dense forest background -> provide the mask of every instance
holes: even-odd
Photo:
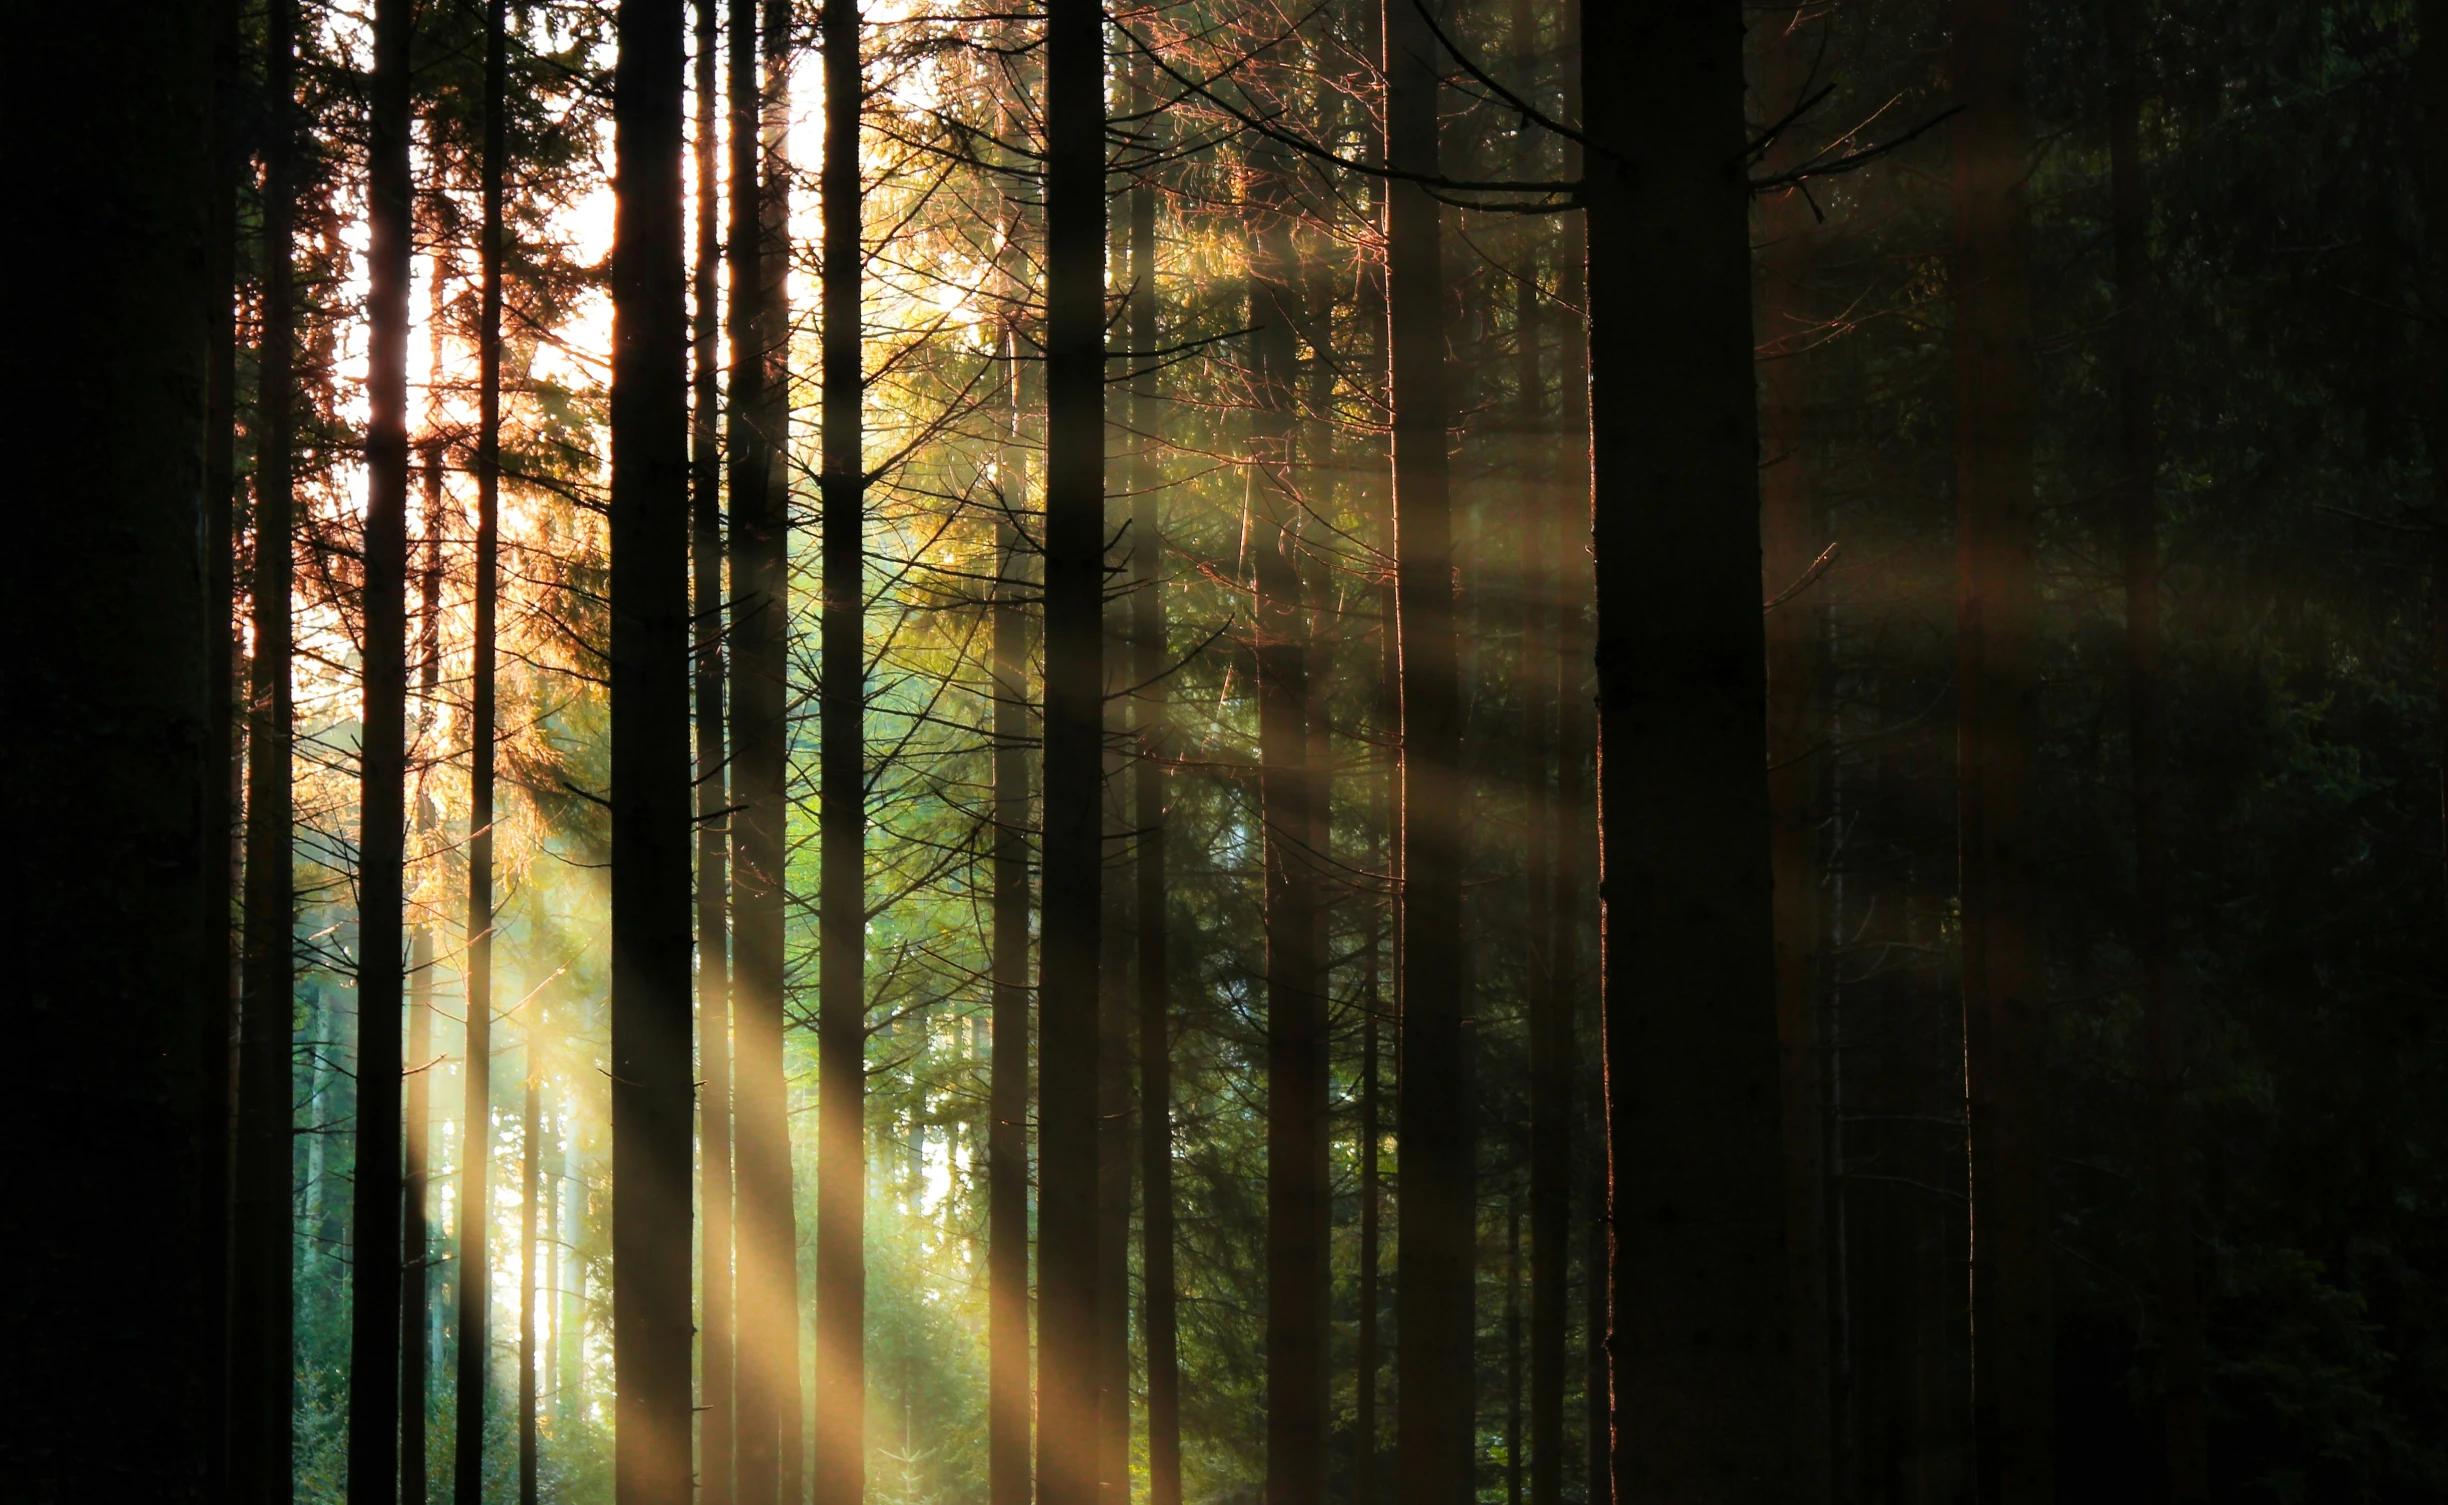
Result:
[[[1042,1505],[2436,1500],[2448,1495],[2448,1117],[2448,2],[1910,0],[1583,9],[1578,0],[901,4],[877,0],[112,0],[46,12],[30,46],[65,92],[12,105],[9,158],[33,224],[71,228],[10,341],[41,389],[17,407],[4,766],[21,931],[20,1236],[0,1465],[30,1499]]]

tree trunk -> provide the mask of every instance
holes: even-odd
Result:
[[[209,318],[228,293],[209,284],[204,245],[218,170],[209,156],[213,11],[208,5],[41,7],[15,18],[15,42],[59,66],[12,105],[10,179],[24,224],[74,224],[93,240],[45,267],[45,292],[13,315],[12,347],[42,354],[42,374],[8,407],[13,533],[5,584],[7,735],[0,739],[0,829],[7,833],[13,935],[43,938],[12,965],[8,1020],[22,1075],[10,1101],[10,1137],[23,1148],[9,1182],[25,1231],[13,1238],[1,1400],[10,1418],[0,1460],[9,1495],[34,1501],[195,1499],[210,1461],[210,1308],[220,1300],[196,1254],[215,1223],[203,1198],[220,1133],[205,1117],[196,1021],[227,1002],[227,975],[210,972],[228,917],[208,912],[209,866],[227,862],[227,834],[204,823],[208,785],[228,775],[209,750],[212,652],[204,536]],[[57,113],[74,60],[110,58],[110,104]],[[102,1188],[134,1218],[102,1211]]]
[[[1280,150],[1264,143],[1252,150],[1250,342],[1253,415],[1248,478],[1256,594],[1251,650],[1259,703],[1267,1026],[1267,1505],[1311,1505],[1324,1490],[1324,1384],[1327,1359],[1316,1294],[1326,1276],[1313,1162],[1324,1131],[1311,1102],[1325,1063],[1318,1018],[1317,912],[1312,852],[1311,779],[1307,756],[1309,678],[1294,485],[1299,270],[1282,179],[1289,166]]]
[[[525,1079],[522,1109],[519,1333],[517,1428],[518,1505],[539,1505],[537,1403],[538,1206],[542,1123],[540,1103],[542,1063],[543,1006],[539,1001],[536,1014],[525,1032]]]
[[[1587,164],[1593,518],[1598,636],[1603,1006],[1613,1234],[1615,1489],[1622,1499],[1784,1502],[1794,1486],[1790,1435],[1761,1423],[1792,1406],[1778,1105],[1759,549],[1740,14],[1730,3],[1627,12],[1601,6],[1585,13],[1583,98],[1594,149]]]
[[[690,852],[687,331],[681,190],[684,0],[621,0],[614,114],[618,180],[611,284],[615,320],[611,404],[612,952],[611,1032],[613,1312],[616,1498],[623,1505],[661,1505],[686,1498],[691,1488],[691,993],[693,938]]]
[[[359,904],[356,1152],[353,1199],[348,1494],[350,1505],[390,1500],[398,1487],[401,1039],[405,662],[408,305],[413,237],[410,161],[410,8],[406,0],[378,0],[374,14],[368,160],[368,499],[364,525],[362,750],[357,886]]]
[[[2430,358],[2426,364],[2425,419],[2435,507],[2432,588],[2435,682],[2439,716],[2438,727],[2444,905],[2448,905],[2448,227],[2448,116],[2448,47],[2448,0],[2423,0],[2418,13],[2417,92],[2424,104],[2423,215],[2429,234],[2428,265],[2423,271],[2430,315]]]
[[[1003,332],[1007,429],[998,462],[998,509],[995,527],[996,569],[991,625],[994,808],[991,857],[992,1037],[989,1094],[989,1505],[1029,1505],[1031,1439],[1029,1244],[1029,804],[1025,539],[1018,521],[1026,505],[1027,481],[1021,437],[1021,339],[1013,311]],[[1008,257],[1017,234],[1015,200],[1004,199],[1003,243]]]
[[[1045,31],[1047,476],[1045,502],[1045,699],[1041,950],[1039,1166],[1039,1505],[1090,1505],[1097,1495],[1096,1431],[1099,1375],[1095,1359],[1097,1260],[1102,666],[1102,570],[1104,559],[1103,267],[1105,250],[1104,45],[1101,9],[1087,0],[1050,0]]]
[[[1397,1178],[1401,1193],[1397,1299],[1398,1495],[1410,1505],[1457,1505],[1470,1496],[1473,1467],[1473,1284],[1475,1229],[1465,1021],[1460,873],[1461,735],[1447,449],[1449,401],[1439,206],[1418,182],[1396,181],[1388,189],[1387,304],[1393,427],[1394,524],[1401,690],[1402,1006]],[[1423,11],[1404,0],[1387,0],[1383,13],[1388,163],[1406,174],[1436,174],[1439,57]]]
[[[2033,158],[2021,65],[2025,31],[2020,0],[1957,0],[1953,49],[1954,90],[1966,113],[1954,123],[1955,263],[1953,289],[1957,375],[1958,789],[1963,970],[1973,1205],[1974,1444],[1980,1498],[1991,1505],[2032,1505],[2053,1498],[2052,1306],[2041,1097],[2045,1037],[2040,956],[2031,910],[2024,791],[2035,709],[2030,215],[2025,186]]]
[[[1141,1142],[1142,1254],[1150,1505],[1181,1505],[1181,1440],[1172,1158],[1166,815],[1168,801],[1169,711],[1166,677],[1170,667],[1163,591],[1162,478],[1149,452],[1159,411],[1153,353],[1158,347],[1154,188],[1144,168],[1130,189],[1130,343],[1134,364],[1130,426],[1134,451],[1131,535],[1133,674],[1136,685],[1134,740],[1138,750],[1135,795]],[[1141,115],[1154,108],[1153,63],[1136,49],[1131,63],[1132,111]]]
[[[865,1489],[864,1041],[865,1010],[863,526],[861,192],[859,138],[863,98],[858,0],[826,0],[823,44],[826,82],[822,250],[822,538],[820,847],[819,1198],[816,1252],[816,1505],[861,1505]]]
[[[2169,1505],[2201,1505],[2208,1497],[2201,1321],[2195,1285],[2185,1149],[2181,1001],[2177,995],[2171,931],[2165,801],[2169,758],[2161,657],[2155,442],[2150,385],[2153,300],[2147,246],[2149,204],[2141,173],[2140,0],[2112,0],[2108,14],[2114,74],[2110,123],[2113,241],[2117,298],[2127,609],[2127,677],[2136,871],[2135,948],[2141,971],[2145,1017],[2145,1073],[2149,1092],[2156,1270],[2162,1328],[2160,1378]],[[2423,44],[2436,55],[2440,41],[2426,30]],[[2432,112],[2448,108],[2431,95]]]
[[[410,935],[408,1047],[405,1059],[401,1294],[400,1499],[420,1505],[428,1499],[428,1413],[432,1358],[429,1325],[431,1316],[430,1165],[434,941],[430,925],[419,923]],[[414,818],[419,858],[430,852],[437,813],[428,784],[434,767],[428,740],[435,717],[440,665],[441,545],[444,445],[433,433],[431,408],[423,455],[423,560],[419,622],[417,742],[428,760],[418,771]],[[437,255],[430,284],[429,331],[438,364],[444,263]]]
[[[785,457],[787,441],[783,359],[782,251],[769,224],[771,199],[781,192],[779,142],[767,136],[782,67],[773,30],[763,37],[764,90],[758,80],[760,6],[753,0],[734,0],[731,13],[732,399],[731,505],[734,968],[734,1091],[737,1269],[736,1488],[739,1505],[776,1505],[796,1498],[784,1476],[786,1447],[798,1431],[796,1239],[783,1066],[787,736],[785,725],[788,611]]]
[[[724,741],[724,580],[721,506],[718,181],[716,111],[720,0],[695,0],[695,223],[691,553],[694,638],[698,1006],[700,1231],[700,1371],[697,1428],[698,1494],[702,1505],[733,1505],[735,1313],[733,1272],[732,1061],[729,984],[728,777]]]
[[[505,0],[488,0],[486,12],[479,329],[479,424],[475,460],[478,485],[470,719],[470,826],[467,912],[465,1125],[462,1178],[454,1499],[457,1505],[480,1505],[484,1482],[483,1455],[490,1362],[491,1068],[493,901],[501,378],[507,46]]]
[[[230,1489],[234,1500],[286,1499],[291,1493],[293,1408],[293,1311],[291,1238],[294,943],[292,746],[294,353],[295,0],[270,0],[266,10],[260,312],[250,680],[240,1034],[233,1189]]]
[[[1821,332],[1811,312],[1818,213],[1797,186],[1763,204],[1764,242],[1757,258],[1762,438],[1766,453],[1760,476],[1766,640],[1768,794],[1770,806],[1774,941],[1791,1304],[1796,1505],[1825,1501],[1832,1478],[1828,1349],[1825,1103],[1821,1083],[1820,845],[1826,623],[1810,575],[1824,543],[1824,521],[1812,488],[1810,344]],[[1758,111],[1767,119],[1780,119],[1809,93],[1824,40],[1796,14],[1764,36]],[[1782,170],[1807,158],[1810,147],[1780,140],[1769,147],[1768,164]]]

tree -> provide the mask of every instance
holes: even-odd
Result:
[[[1040,927],[1039,1270],[1038,1499],[1041,1505],[1091,1505],[1097,1496],[1098,1368],[1096,1363],[1100,949],[1104,510],[1104,40],[1101,8],[1087,0],[1051,0],[1045,25],[1045,367],[1047,426],[1044,567],[1043,900]]]
[[[363,541],[363,678],[357,885],[357,1133],[353,1200],[348,1485],[350,1505],[374,1505],[395,1497],[398,1484],[398,1437],[401,1191],[401,1041],[406,659],[405,626],[408,305],[413,247],[410,55],[412,18],[407,0],[381,0],[374,10],[368,132],[368,424],[364,449],[368,488]]]
[[[292,604],[294,550],[293,419],[295,104],[295,3],[270,0],[265,18],[257,406],[258,456],[254,490],[250,676],[240,1030],[233,1190],[230,1487],[238,1499],[287,1495],[292,1451],[291,1141],[293,997]]]
[[[1953,90],[1965,113],[1955,127],[1953,175],[1957,466],[1957,747],[1963,985],[1973,1209],[1972,1290],[1974,1448],[1981,1499],[2011,1505],[2053,1499],[2054,1456],[2050,1257],[2040,1090],[2045,1041],[2041,971],[2030,884],[2031,835],[2025,803],[2036,691],[2030,212],[2026,187],[2032,156],[2023,72],[2024,24],[2020,0],[1959,0],[1952,48]]]
[[[860,130],[865,103],[858,0],[826,0],[823,47],[826,82],[822,268],[822,525],[820,846],[819,1173],[816,1266],[816,1418],[814,1470],[817,1505],[862,1505],[866,1475],[865,1049],[866,1033],[866,799],[865,492]]]
[[[1461,936],[1461,730],[1447,449],[1449,416],[1440,209],[1424,182],[1439,173],[1437,44],[1423,10],[1402,0],[1386,0],[1383,23],[1387,165],[1404,176],[1387,189],[1386,268],[1400,676],[1401,1082],[1397,1111],[1400,1232],[1397,1257],[1398,1496],[1421,1505],[1449,1505],[1467,1498],[1472,1474],[1474,1212]]]
[[[615,1488],[622,1505],[683,1499],[690,1486],[690,1126],[694,1108],[689,1049],[692,936],[690,865],[687,332],[681,195],[683,0],[622,0],[614,112],[619,177],[612,276],[614,327],[611,423],[611,680],[612,872],[613,1358],[617,1391]]]
[[[1769,872],[1755,397],[1752,371],[1740,14],[1728,4],[1633,13],[1599,6],[1583,13],[1593,544],[1595,564],[1604,1029],[1613,1257],[1611,1354],[1617,1497],[1779,1502],[1794,1488],[1789,1439],[1759,1426],[1791,1405]]]

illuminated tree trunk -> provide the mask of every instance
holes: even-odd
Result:
[[[1103,265],[1105,248],[1104,41],[1101,8],[1087,0],[1050,0],[1044,38],[1047,459],[1044,562],[1045,684],[1040,984],[1038,1505],[1090,1505],[1097,1495],[1098,1094],[1100,1042],[1102,575],[1104,559]]]
[[[291,1492],[293,1407],[293,1313],[291,1244],[293,991],[292,598],[295,522],[293,489],[294,415],[295,0],[268,0],[265,25],[260,314],[250,676],[240,1031],[233,1188],[229,1489],[236,1500],[287,1498]]]
[[[374,10],[368,146],[368,421],[365,450],[368,482],[363,555],[363,691],[358,892],[357,1138],[354,1171],[347,1488],[350,1505],[370,1505],[393,1498],[398,1485],[401,1162],[401,1011],[404,842],[405,626],[408,305],[413,237],[410,161],[410,10],[406,0],[379,0]]]
[[[822,250],[822,526],[820,847],[821,851],[819,1197],[816,1255],[816,1505],[861,1505],[865,1486],[865,1263],[864,1259],[865,821],[863,578],[864,519],[860,126],[863,101],[859,12],[856,0],[827,0],[823,44],[826,83]]]
[[[1397,1278],[1398,1496],[1409,1505],[1456,1505],[1470,1497],[1473,1463],[1475,1217],[1465,1024],[1460,873],[1461,734],[1447,448],[1449,402],[1439,205],[1419,183],[1397,180],[1388,189],[1387,292],[1393,431],[1394,523],[1401,689],[1402,1007],[1397,1176],[1401,1194]],[[1405,0],[1387,0],[1383,13],[1388,164],[1407,174],[1438,172],[1438,51],[1423,12]]]
[[[724,740],[724,584],[721,498],[720,261],[716,129],[720,0],[695,0],[695,222],[691,552],[694,649],[698,1005],[700,1269],[701,1290],[697,1451],[699,1500],[705,1505],[732,1505],[736,1328],[733,1258],[732,1074],[729,972],[728,778]]]
[[[1973,1208],[1972,1291],[1974,1445],[1980,1498],[1991,1505],[2035,1505],[2053,1498],[2052,1309],[2041,1097],[2045,1033],[2040,955],[2031,911],[2029,830],[2024,803],[2035,710],[2030,214],[2025,184],[2033,161],[2022,62],[2025,31],[2020,0],[1959,0],[1955,14],[1952,85],[1965,113],[1953,123],[1955,226],[1954,304],[1957,387],[1958,786],[1962,955]]]
[[[1632,10],[1598,6],[1585,12],[1586,185],[1601,818],[1602,980],[1611,1192],[1615,1495],[1623,1499],[1783,1503],[1794,1485],[1789,1431],[1773,1422],[1792,1406],[1771,911],[1756,436],[1744,147],[1742,21],[1732,3]]]
[[[687,331],[681,190],[684,0],[621,0],[614,114],[619,184],[611,281],[615,322],[611,403],[611,636],[612,938],[611,1055],[615,1495],[622,1505],[661,1505],[686,1499],[691,1487],[691,1130],[694,1108],[690,1042],[693,935],[690,832]]]

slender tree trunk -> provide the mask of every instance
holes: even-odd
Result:
[[[863,580],[862,325],[860,130],[863,96],[858,0],[826,0],[823,42],[826,111],[822,198],[822,542],[820,846],[821,850],[819,1203],[816,1256],[816,1505],[861,1505],[865,1489],[865,1263],[864,1259],[865,819]]]
[[[406,1053],[403,1178],[400,1452],[400,1499],[408,1505],[424,1505],[428,1498],[427,1417],[430,1388],[431,1256],[429,1143],[431,1135],[430,1065],[434,1060],[431,1041],[433,944],[429,928],[420,924],[411,934],[409,958],[411,981]],[[420,809],[420,836],[427,823]]]
[[[2151,1149],[2158,1293],[2163,1331],[2160,1375],[2169,1505],[2201,1505],[2208,1497],[2201,1321],[2195,1285],[2185,1153],[2181,1001],[2176,992],[2171,931],[2165,801],[2169,757],[2163,680],[2156,495],[2156,447],[2150,387],[2153,297],[2147,246],[2149,204],[2141,173],[2140,0],[2114,0],[2108,10],[2114,73],[2111,128],[2112,224],[2117,295],[2127,610],[2127,664],[2137,885],[2134,929],[2145,1011],[2145,1069],[2152,1109]],[[2439,41],[2425,33],[2424,44],[2436,51]],[[2435,94],[2428,108],[2448,109]]]
[[[2440,102],[2448,97],[2448,0],[2423,0],[2417,15],[2419,42],[2416,64],[2418,97],[2424,102],[2425,145],[2422,155],[2424,220],[2429,232],[2428,265],[2424,273],[2430,320],[2430,358],[2426,365],[2425,418],[2435,506],[2432,595],[2442,823],[2443,903],[2448,905],[2448,106]]]
[[[1020,437],[1022,361],[1015,312],[1003,333],[1007,430],[998,463],[997,562],[990,627],[993,688],[994,803],[991,859],[992,1035],[989,1093],[989,1505],[1029,1505],[1031,1434],[1029,1246],[1029,805],[1025,540],[1018,521],[1026,505],[1027,479]],[[1005,198],[1002,236],[1007,257],[1017,234],[1013,200]]]
[[[1826,671],[1826,621],[1808,577],[1822,549],[1824,524],[1812,485],[1810,344],[1819,331],[1810,309],[1818,213],[1797,188],[1769,198],[1763,206],[1764,243],[1757,257],[1762,440],[1767,454],[1760,474],[1764,599],[1774,603],[1766,613],[1767,752],[1776,983],[1791,1304],[1796,1505],[1824,1501],[1832,1481],[1826,1227],[1826,1147],[1820,1028],[1820,790],[1824,777],[1821,699]],[[1759,113],[1780,119],[1809,93],[1823,39],[1796,14],[1764,36]],[[1781,169],[1807,158],[1810,146],[1772,142],[1768,162]]]
[[[1143,1320],[1149,1445],[1149,1505],[1182,1505],[1180,1385],[1173,1209],[1166,815],[1168,802],[1169,704],[1165,679],[1170,666],[1163,587],[1162,479],[1150,452],[1159,412],[1153,351],[1158,348],[1154,186],[1144,168],[1130,191],[1130,342],[1134,363],[1130,425],[1134,450],[1131,533],[1133,677],[1139,687],[1134,737],[1138,750],[1135,795],[1140,1080]],[[1132,111],[1140,115],[1154,108],[1153,63],[1135,49],[1131,65]]]
[[[413,240],[410,158],[410,10],[407,0],[378,0],[374,13],[368,168],[368,498],[364,529],[362,749],[357,886],[359,905],[356,1155],[354,1173],[348,1492],[350,1505],[391,1500],[398,1486],[401,1044],[405,655],[408,304]]]
[[[1294,487],[1299,271],[1282,179],[1289,166],[1280,150],[1261,145],[1252,154],[1256,187],[1249,207],[1252,271],[1250,298],[1253,416],[1248,481],[1257,592],[1251,657],[1259,701],[1267,1015],[1267,1505],[1310,1505],[1324,1491],[1324,1384],[1327,1357],[1316,1295],[1325,1273],[1314,1162],[1324,1128],[1312,1106],[1325,1061],[1318,1021],[1317,918],[1307,740],[1310,684]]]
[[[420,922],[410,935],[408,1046],[405,1060],[401,1294],[400,1499],[422,1505],[429,1497],[428,1418],[432,1357],[430,1169],[434,941],[431,926]],[[418,684],[416,803],[413,814],[418,859],[430,852],[437,814],[429,783],[436,762],[429,741],[436,714],[440,669],[440,611],[443,580],[440,521],[444,506],[443,471],[445,450],[428,404],[428,437],[421,454],[423,557],[417,660]],[[437,255],[431,277],[428,326],[435,367],[439,366],[445,261]]]
[[[518,1505],[539,1505],[537,1404],[538,1207],[542,1131],[541,1096],[543,1008],[539,1002],[536,1015],[525,1032],[525,1080],[522,1109],[519,1334],[517,1428]]]
[[[454,1499],[457,1505],[480,1505],[484,1481],[483,1455],[490,1364],[491,1080],[493,905],[501,373],[507,46],[505,0],[487,0],[479,312],[479,425],[475,466],[478,484],[470,720],[470,826],[467,916],[465,1115],[462,1145]]]
[[[248,777],[238,1086],[233,1185],[230,1489],[234,1501],[286,1499],[292,1494],[293,1314],[291,1239],[294,941],[292,747],[294,343],[295,0],[269,0],[266,11],[257,467],[255,485]]]
[[[684,0],[621,0],[614,117],[619,183],[611,280],[615,323],[611,404],[612,1038],[615,1493],[622,1505],[662,1505],[686,1499],[691,1485],[691,994],[693,938],[690,853],[687,330],[682,203]]]
[[[1626,1499],[1785,1502],[1794,1488],[1790,1433],[1761,1423],[1791,1407],[1771,909],[1762,632],[1740,12],[1730,2],[1633,12],[1601,7],[1585,12],[1583,96],[1594,150],[1587,171],[1592,481],[1599,686],[1602,966],[1611,1196],[1616,1495]]]
[[[1954,89],[1966,113],[1953,124],[1956,227],[1954,282],[1958,443],[1958,786],[1963,968],[1973,1203],[1974,1445],[1984,1505],[2033,1505],[2053,1498],[2052,1304],[2041,1097],[2045,1035],[2040,962],[2027,867],[2030,860],[2024,793],[2035,709],[2030,214],[2025,186],[2033,157],[2022,65],[2025,32],[2021,0],[1957,0],[1953,49]]]
[[[740,1505],[795,1503],[795,1468],[785,1467],[799,1431],[795,1221],[783,1062],[787,729],[788,540],[784,466],[787,447],[782,288],[785,253],[771,220],[783,165],[770,119],[783,72],[782,37],[768,23],[759,49],[760,9],[754,0],[735,0],[731,17],[733,396],[731,502],[733,856],[736,1224],[738,1275],[736,1488]]]
[[[1372,935],[1363,983],[1362,1057],[1358,1112],[1359,1245],[1357,1283],[1356,1378],[1352,1499],[1355,1505],[1374,1505],[1377,1485],[1381,1291],[1379,1278],[1382,1195],[1379,1164],[1381,1137],[1379,1091],[1381,985],[1378,936]]]
[[[207,1153],[198,1168],[203,1225],[197,1255],[207,1304],[201,1311],[206,1497],[216,1501],[228,1495],[233,1381],[232,1287],[236,1028],[239,1022],[236,833],[240,783],[235,736],[235,457],[237,306],[237,192],[244,161],[240,123],[249,113],[240,81],[241,0],[217,0],[212,10],[211,130],[204,270],[208,300],[202,532],[206,686],[204,753],[209,772],[200,819],[209,845],[203,900],[207,931],[197,1025],[197,1106],[207,1133]]]
[[[1039,1166],[1039,1505],[1091,1505],[1097,1494],[1098,1367],[1096,1361],[1101,799],[1104,515],[1103,299],[1105,235],[1104,44],[1101,8],[1087,0],[1050,0],[1045,29],[1047,478],[1045,500],[1045,696],[1041,952]]]
[[[1388,190],[1387,288],[1401,706],[1402,1010],[1397,1174],[1402,1200],[1397,1276],[1399,1496],[1410,1505],[1455,1505],[1469,1497],[1473,1472],[1473,1281],[1475,1230],[1464,999],[1459,815],[1461,791],[1453,548],[1446,452],[1449,406],[1439,205],[1418,182],[1397,181]],[[1404,0],[1388,0],[1383,12],[1388,163],[1407,174],[1436,174],[1439,55],[1424,13]]]
[[[695,0],[695,223],[691,550],[694,635],[698,1012],[701,1319],[697,1457],[701,1505],[732,1505],[735,1323],[733,1270],[732,1075],[728,938],[728,778],[724,740],[724,597],[720,436],[718,167],[716,125],[720,0]]]

